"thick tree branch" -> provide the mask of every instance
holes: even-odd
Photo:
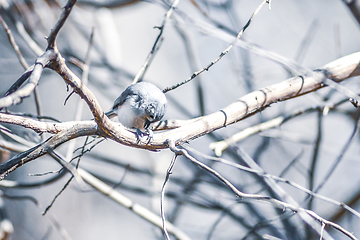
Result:
[[[173,130],[155,135],[152,144],[156,146],[158,138],[174,140],[178,144],[191,140],[220,128],[238,121],[250,116],[260,111],[274,103],[281,101],[285,101],[317,90],[325,86],[322,81],[327,77],[337,82],[339,82],[350,77],[357,76],[360,74],[360,69],[359,65],[360,59],[360,51],[334,61],[326,65],[322,68],[314,71],[303,76],[294,77],[287,80],[250,93],[242,97],[222,110],[206,116],[190,120],[190,123]]]
[[[99,124],[99,132],[101,136],[109,138],[126,145],[153,150],[167,148],[166,139],[174,141],[178,144],[194,139],[210,132],[246,118],[276,102],[288,100],[317,90],[324,87],[323,79],[327,77],[339,82],[346,79],[360,74],[359,61],[360,63],[360,52],[358,52],[339,59],[326,65],[322,68],[314,71],[308,75],[295,77],[250,93],[242,97],[230,105],[219,111],[199,118],[188,120],[171,120],[160,122],[158,126],[159,130],[163,129],[176,128],[171,130],[155,134],[152,143],[147,145],[140,143],[138,144],[135,134],[127,130],[121,125],[110,121],[103,113],[100,106],[95,97],[86,86],[82,85],[80,79],[67,68],[62,57],[59,64],[57,61],[58,66],[54,67],[61,75],[88,104],[95,117],[96,122]],[[62,123],[47,123],[29,119],[18,116],[11,116],[4,114],[0,114],[0,122],[12,123],[33,129],[38,132],[43,132],[58,133],[59,131],[72,128],[74,122]],[[76,126],[80,131],[83,127],[87,130],[88,122],[76,122]],[[94,130],[91,134],[95,134]]]
[[[79,79],[66,66],[63,58],[57,54],[60,61],[53,61],[52,66],[74,89],[87,103],[94,115],[96,123],[88,121],[84,122],[54,123],[50,124],[24,118],[17,116],[15,121],[11,122],[8,115],[4,114],[0,114],[0,122],[14,123],[15,124],[30,128],[36,131],[44,131],[55,133],[61,130],[58,134],[52,137],[42,144],[50,144],[54,148],[71,139],[82,136],[96,135],[108,138],[125,145],[151,150],[156,150],[168,148],[168,140],[174,142],[178,145],[191,140],[248,117],[276,102],[283,101],[303,95],[317,90],[324,87],[323,80],[329,78],[335,81],[339,82],[350,77],[360,75],[359,63],[360,61],[360,52],[358,52],[339,59],[326,65],[322,68],[315,71],[305,76],[295,77],[248,94],[221,110],[203,117],[180,122],[183,123],[178,128],[154,134],[154,138],[150,144],[138,143],[135,133],[127,130],[120,124],[113,122],[105,116],[100,106],[95,97],[87,87],[83,85]],[[25,155],[21,154],[8,161],[0,166],[0,176],[4,177],[9,173],[25,163],[41,156],[46,152],[41,144],[38,147]]]
[[[0,113],[0,122],[22,126],[26,128],[32,129],[34,131],[38,133],[42,133],[47,132],[47,133],[56,134],[74,127],[77,125],[86,125],[91,122],[89,121],[72,121],[61,123],[45,122],[36,120],[29,118],[24,117],[5,113]],[[96,124],[95,123],[91,121],[92,124]]]

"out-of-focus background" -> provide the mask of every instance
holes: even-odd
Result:
[[[215,169],[242,191],[277,197],[261,177],[209,159],[215,155],[209,144],[232,135],[256,124],[301,110],[310,110],[292,118],[280,126],[248,137],[224,152],[221,157],[232,162],[245,165],[241,153],[245,153],[268,174],[281,177],[338,202],[342,202],[359,211],[360,159],[358,129],[351,143],[347,145],[354,129],[359,111],[346,100],[327,113],[322,107],[340,103],[346,96],[328,88],[298,98],[278,103],[251,117],[194,140],[185,145],[196,158]],[[305,70],[318,68],[338,58],[359,51],[360,47],[359,25],[346,3],[339,0],[316,1],[310,0],[272,0],[270,9],[265,5],[230,52],[212,67],[189,83],[167,93],[169,105],[164,119],[189,119],[218,111],[247,93],[304,73]],[[81,78],[82,69],[74,63],[85,61],[91,33],[94,33],[88,86],[105,110],[110,109],[114,100],[132,81],[144,63],[158,36],[166,14],[172,2],[156,0],[143,1],[79,0],[57,39],[58,48],[72,70]],[[61,192],[71,175],[67,174],[48,184],[34,187],[12,188],[1,187],[3,209],[14,227],[11,240],[49,239],[163,239],[162,232],[155,226],[95,190],[81,191],[75,180]],[[241,201],[221,182],[183,157],[178,157],[166,188],[165,217],[192,239],[261,239],[272,236],[276,239],[320,239],[319,235],[306,226],[297,214],[260,201]],[[163,89],[183,81],[218,57],[229,45],[262,1],[258,0],[181,0],[165,23],[160,41],[143,79],[151,82]],[[79,165],[131,199],[160,215],[160,193],[167,169],[174,154],[168,150],[153,152],[127,147],[111,141],[98,138],[76,138],[74,157],[86,149],[91,150],[81,157]],[[9,27],[29,66],[47,47],[45,38],[58,20],[66,1],[18,0],[1,0],[0,14]],[[79,99],[75,93],[63,104],[71,92],[59,75],[47,69],[43,74],[37,87],[42,115],[51,117],[63,122],[74,120]],[[308,194],[280,181],[279,186],[303,208],[312,210],[326,219],[334,222],[360,238],[360,219],[337,205],[318,198],[309,199]],[[0,27],[0,93],[2,96],[24,71],[3,27]],[[54,160],[45,156],[21,167],[5,178],[23,183],[37,183],[56,176],[61,166]],[[30,130],[9,125],[4,126],[34,145],[51,135],[39,136]],[[34,94],[18,105],[10,107],[9,111],[37,115]],[[359,78],[351,78],[341,84],[359,93]],[[348,239],[344,234],[330,227],[324,229],[335,239]],[[86,120],[93,118],[85,104],[81,119]],[[66,156],[69,147],[69,142],[56,150]],[[2,149],[2,161],[16,154]],[[41,215],[60,191],[61,193],[46,214]],[[1,140],[12,141],[2,133]]]

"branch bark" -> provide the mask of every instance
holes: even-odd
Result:
[[[246,118],[260,111],[274,103],[281,101],[285,101],[317,90],[325,86],[322,80],[329,78],[337,82],[347,79],[347,78],[360,75],[360,70],[359,66],[360,58],[360,51],[334,61],[306,75],[295,77],[250,93],[242,97],[223,109],[211,114],[198,118],[185,121],[179,121],[181,125],[172,124],[175,129],[154,134],[154,138],[150,144],[138,143],[135,133],[127,130],[121,124],[115,123],[105,116],[100,106],[92,92],[84,85],[83,85],[78,77],[67,68],[64,60],[58,53],[53,56],[58,56],[52,60],[51,67],[61,75],[87,103],[95,118],[95,122],[90,121],[59,123],[50,123],[42,122],[18,116],[11,117],[7,114],[0,113],[0,122],[10,123],[30,128],[38,132],[43,132],[54,133],[55,135],[29,152],[23,153],[16,156],[5,163],[0,165],[0,179],[3,179],[6,175],[22,165],[45,154],[44,145],[50,144],[50,147],[54,148],[72,139],[83,136],[95,135],[111,139],[124,145],[151,150],[158,150],[168,148],[168,141],[172,141],[177,145],[187,142],[218,129]],[[167,121],[174,124],[178,121]]]

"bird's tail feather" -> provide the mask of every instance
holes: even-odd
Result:
[[[117,116],[117,114],[114,109],[113,109],[109,111],[104,114],[109,118],[112,118],[116,116]]]

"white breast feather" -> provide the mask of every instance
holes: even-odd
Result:
[[[140,129],[140,130],[144,128],[145,121],[146,120],[140,117],[136,117],[136,116],[131,107],[129,102],[125,102],[118,108],[117,113],[119,122],[128,128],[136,128]]]

